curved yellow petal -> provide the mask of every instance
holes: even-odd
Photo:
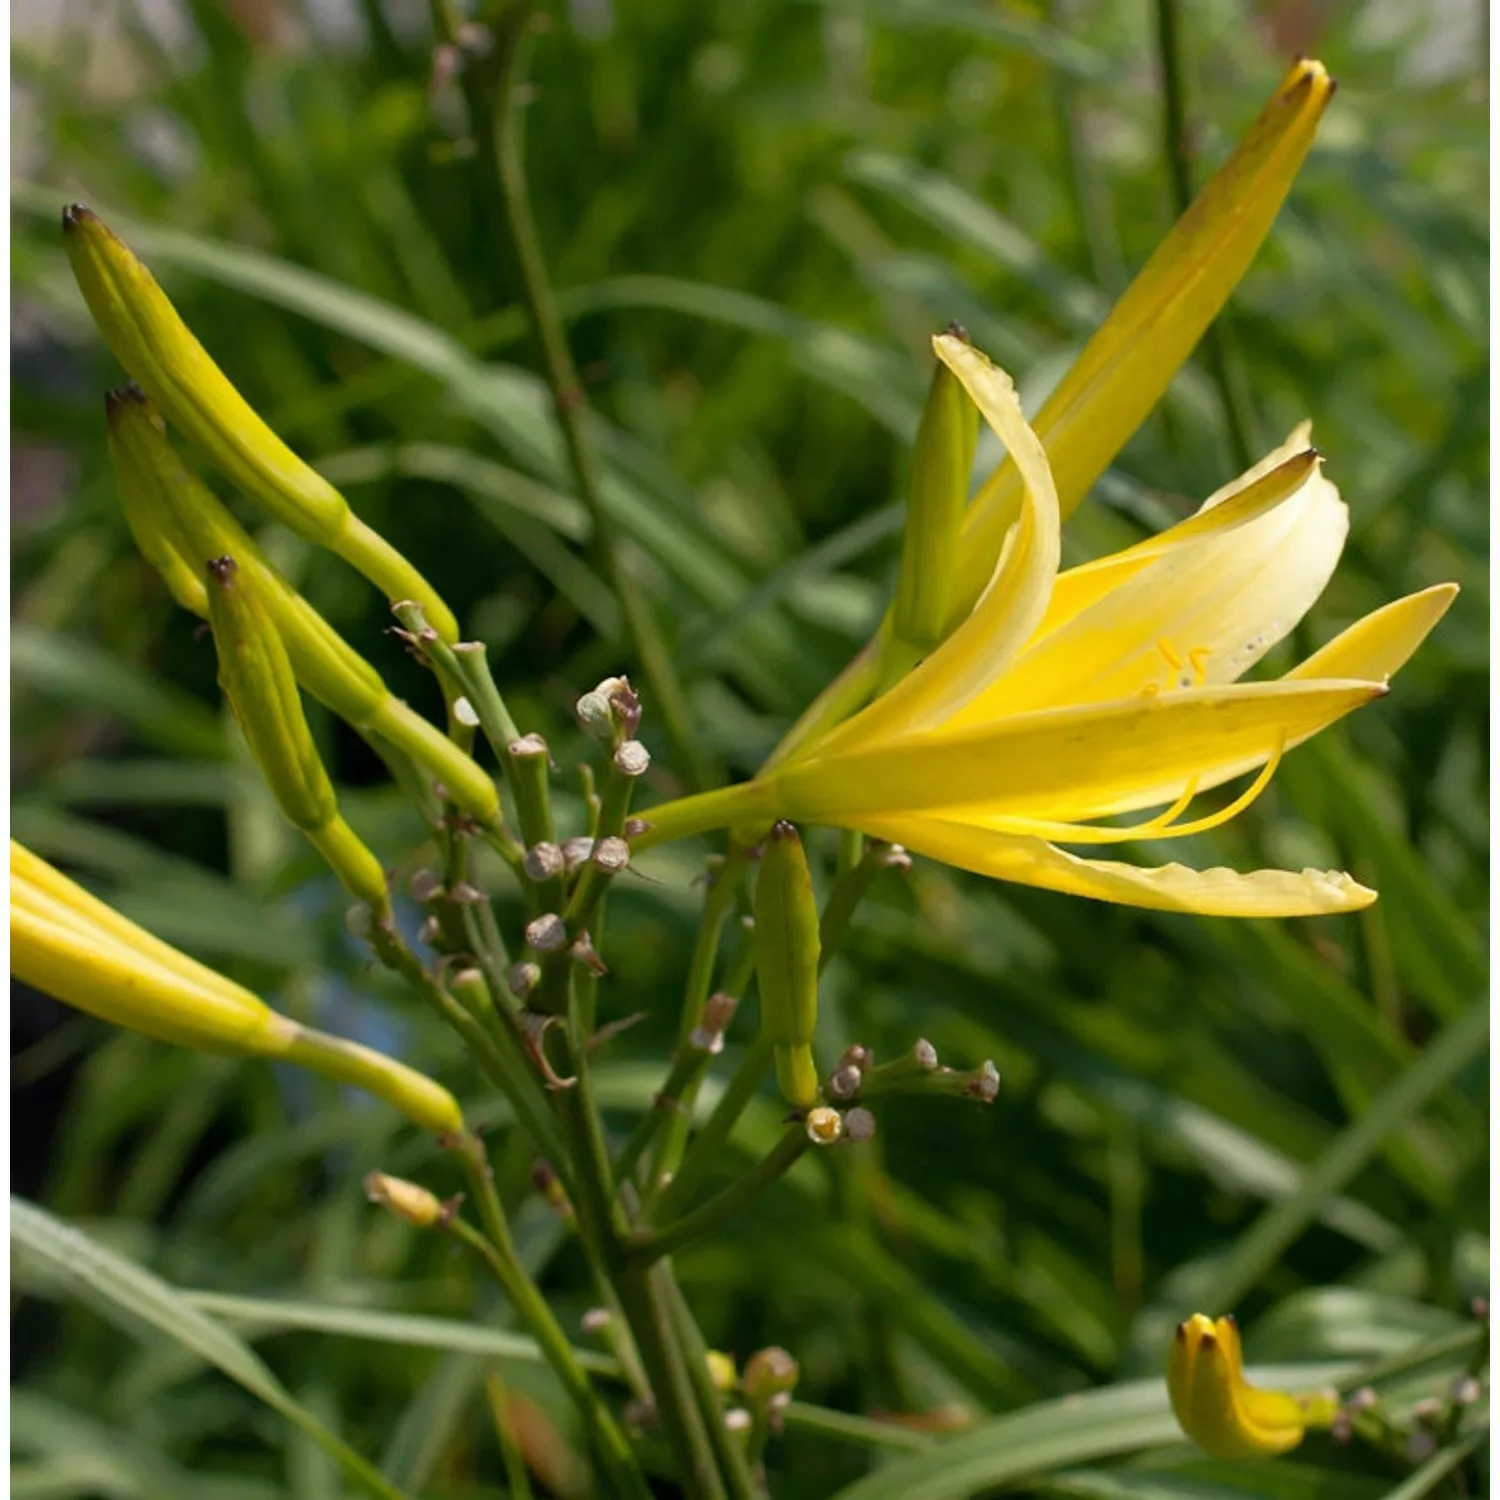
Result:
[[[1259,482],[1277,468],[1294,457],[1311,451],[1312,419],[1303,419],[1281,443],[1243,473],[1221,487],[1208,497],[1200,508],[1200,515],[1218,508]]]
[[[951,718],[953,728],[1057,703],[1101,702],[1146,692],[1234,682],[1285,637],[1315,603],[1334,571],[1347,534],[1348,515],[1335,487],[1314,470],[1282,503],[1260,517],[1222,533],[1208,533],[1162,554],[1023,654],[986,692]],[[1232,509],[1233,499],[1207,513],[1206,519]]]
[[[1373,903],[1377,895],[1342,872],[1263,870],[1245,873],[1219,868],[1197,871],[1175,863],[1152,868],[1076,856],[1038,839],[1000,833],[958,820],[951,814],[901,814],[857,818],[852,825],[872,836],[901,844],[909,850],[980,875],[1121,905],[1215,916],[1250,917],[1292,917],[1354,911]]]
[[[1079,821],[1174,801],[1190,778],[1209,786],[1258,765],[1277,750],[1297,743],[1387,690],[1367,682],[1270,683],[1241,684],[1017,715],[977,729],[923,734],[794,763],[771,777],[778,813],[794,821],[833,822],[894,810],[965,808],[979,822],[986,813]]]
[[[1227,533],[1263,516],[1297,492],[1318,464],[1318,454],[1306,447],[1282,459],[1249,482],[1240,485],[1226,503],[1206,503],[1197,512],[1171,528],[1126,549],[1059,573],[1046,613],[1027,650],[1034,649],[1038,642],[1074,619],[1080,613],[1167,552]]]
[[[1398,599],[1366,615],[1283,677],[1285,682],[1335,678],[1386,682],[1407,662],[1449,608],[1460,590],[1456,583],[1443,583]]]
[[[1045,613],[1060,556],[1060,524],[1056,494],[1043,448],[1025,420],[1011,378],[965,341],[946,333],[933,338],[934,351],[957,377],[1009,453],[1021,477],[1024,500],[1020,516],[988,589],[965,621],[933,653],[877,701],[831,735],[827,743],[851,744],[940,725],[957,707],[981,691],[1029,639]]]
[[[1254,258],[1309,148],[1334,86],[1321,63],[1299,59],[1239,144],[1157,249],[1039,413],[1034,424],[1052,463],[1063,516],[1067,517],[1153,407]],[[988,480],[969,509],[955,588],[956,613],[980,595],[1006,532],[1018,513],[1021,498],[1015,466],[1006,462]]]

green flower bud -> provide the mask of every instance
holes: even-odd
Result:
[[[449,642],[458,639],[457,623],[439,596],[404,557],[354,515],[341,493],[300,458],[256,414],[191,333],[145,265],[88,208],[74,204],[63,211],[64,238],[75,277],[102,336],[132,378],[228,479],[277,519],[308,540],[331,549],[364,574],[391,599],[414,598],[421,600],[432,624]]]
[[[308,836],[352,895],[383,911],[389,902],[382,865],[340,817],[334,790],[307,725],[290,659],[273,621],[256,596],[253,582],[242,575],[234,559],[225,555],[208,564],[207,600],[219,665],[219,679],[255,761],[285,816]]]
[[[896,642],[911,653],[913,660],[928,652],[942,640],[948,617],[960,537],[978,433],[978,409],[958,380],[943,363],[936,363],[913,454],[903,550],[894,605],[893,630]]]
[[[764,849],[754,897],[754,939],[763,1033],[772,1044],[778,1083],[786,1099],[797,1108],[811,1107],[818,1095],[819,1078],[811,1047],[816,1027],[819,954],[819,916],[809,868],[796,828],[784,821],[774,825]]]

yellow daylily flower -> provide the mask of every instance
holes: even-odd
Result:
[[[1197,1313],[1178,1326],[1170,1355],[1167,1381],[1173,1410],[1186,1436],[1211,1457],[1229,1460],[1259,1457],[1287,1452],[1299,1445],[1308,1427],[1328,1427],[1338,1411],[1338,1397],[1330,1392],[1291,1394],[1255,1387],[1244,1379],[1242,1350],[1236,1321],[1228,1315],[1215,1321]]]
[[[1240,142],[1154,252],[1037,414],[1034,425],[1048,458],[1062,518],[1069,516],[1155,405],[1249,267],[1266,236],[1311,145],[1336,84],[1319,61],[1298,58]],[[1023,475],[1009,455],[987,478],[965,513],[948,600],[948,630],[967,615],[988,584],[1005,540],[1021,511]],[[804,742],[864,704],[878,688],[896,616],[890,612],[877,635],[803,714],[763,768],[767,771],[801,750]]]
[[[390,1057],[349,1040],[315,1031],[275,1011],[258,997],[137,926],[13,839],[10,845],[10,926],[12,974],[69,1005],[130,1030],[200,1051],[289,1062],[383,1098],[421,1128],[437,1133],[458,1133],[463,1127],[461,1110],[450,1092],[434,1081]]]
[[[1183,523],[1138,546],[1061,574],[1058,494],[1044,447],[1023,416],[1010,378],[960,339],[940,334],[933,343],[1006,448],[1023,486],[1022,510],[988,588],[968,618],[920,665],[874,703],[750,782],[650,810],[640,846],[724,825],[757,835],[774,819],[835,825],[885,839],[977,873],[1129,905],[1237,916],[1289,916],[1358,909],[1376,896],[1340,872],[1149,869],[1071,854],[1058,847],[1173,838],[1205,831],[1237,813],[1265,787],[1283,752],[1387,690],[1386,683],[1441,617],[1458,589],[1440,584],[1375,611],[1278,681],[1237,680],[1296,625],[1320,594],[1336,565],[1347,531],[1346,509],[1307,442],[1306,426]],[[1252,771],[1259,773],[1244,794],[1207,817],[1181,820],[1194,796]],[[1100,826],[1094,820],[1161,806],[1167,810],[1134,827]]]

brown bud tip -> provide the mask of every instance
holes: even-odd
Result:
[[[966,328],[954,319],[946,325],[943,332],[966,343],[971,343],[970,336]]]
[[[800,841],[800,837],[794,824],[786,820],[778,820],[770,830],[770,836],[773,840],[784,841]]]
[[[842,1101],[850,1100],[858,1094],[863,1080],[863,1073],[857,1066],[845,1065],[838,1068],[829,1078],[825,1090],[831,1098]]]
[[[633,817],[626,820],[622,831],[627,838],[637,837],[645,833],[651,828],[652,824],[646,819],[638,817]]]
[[[97,221],[97,215],[85,205],[78,203],[74,203],[65,206],[62,211],[62,226],[65,233],[71,232],[80,225]]]
[[[231,556],[225,555],[209,560],[207,564],[207,571],[218,583],[227,585],[237,572],[237,564]]]

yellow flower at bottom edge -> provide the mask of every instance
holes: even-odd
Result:
[[[1291,1394],[1254,1387],[1244,1379],[1242,1352],[1236,1320],[1227,1316],[1214,1321],[1197,1313],[1178,1326],[1169,1361],[1167,1383],[1174,1412],[1186,1436],[1212,1458],[1241,1459],[1284,1453],[1299,1445],[1308,1426],[1329,1426],[1338,1410],[1338,1396],[1325,1392]]]
[[[10,846],[10,926],[12,974],[47,994],[109,1022],[170,1043],[213,1053],[285,1061],[362,1089],[388,1102],[421,1128],[440,1134],[457,1134],[464,1124],[458,1103],[444,1087],[393,1058],[349,1040],[319,1032],[277,1012],[258,997],[147,932],[86,891],[13,839]]]
[[[1074,854],[1061,847],[1175,838],[1206,831],[1240,812],[1267,784],[1283,752],[1380,695],[1450,605],[1458,587],[1442,584],[1373,611],[1278,681],[1237,680],[1291,631],[1323,592],[1347,535],[1347,511],[1308,442],[1308,425],[1179,525],[1130,549],[1060,573],[1060,516],[1047,454],[1023,416],[1010,378],[961,340],[940,334],[933,343],[1005,446],[1023,484],[1022,507],[987,590],[961,625],[914,670],[859,714],[808,742],[751,782],[651,809],[639,847],[727,825],[758,833],[776,819],[844,827],[897,843],[955,866],[1002,879],[1130,905],[1232,916],[1291,916],[1359,909],[1376,896],[1341,872],[1141,867]],[[1255,771],[1247,791],[1207,817],[1184,817],[1195,796]],[[1166,809],[1131,827],[1101,826],[1097,820],[1154,808]]]

